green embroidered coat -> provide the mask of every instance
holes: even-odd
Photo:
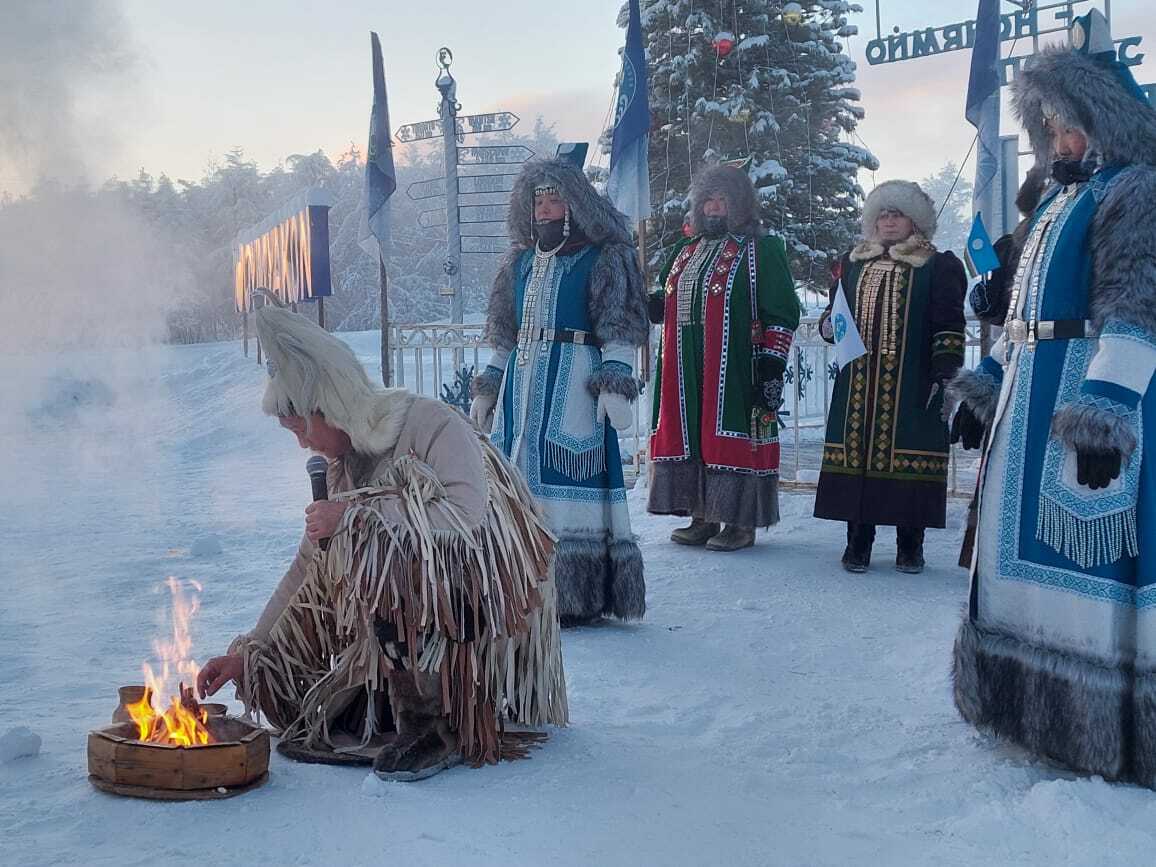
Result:
[[[961,262],[950,252],[939,253],[921,237],[893,246],[888,255],[879,244],[862,243],[843,259],[841,277],[847,300],[868,353],[839,372],[830,406],[815,511],[815,517],[867,524],[943,528],[946,515],[946,480],[949,456],[948,429],[941,417],[944,385],[963,363],[965,341],[963,302],[967,281]]]

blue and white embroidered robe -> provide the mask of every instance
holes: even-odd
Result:
[[[1156,762],[1156,634],[1156,389],[1149,387],[1156,361],[1156,335],[1109,316],[1095,337],[1012,343],[1003,334],[979,369],[998,383],[999,395],[983,470],[969,612],[955,647],[956,704],[968,720],[1072,766],[1117,778],[1149,780]],[[1089,320],[1089,292],[1095,284],[1091,246],[1097,209],[1119,184],[1129,183],[1128,170],[1104,169],[1083,185],[1053,189],[1038,206],[1017,274],[1016,320]],[[1075,453],[1052,433],[1053,416],[1069,403],[1111,410],[1132,425],[1139,445],[1108,488],[1093,490],[1077,482]]]
[[[593,332],[589,309],[589,283],[601,250],[590,244],[568,255],[546,256],[527,249],[516,264],[515,301],[520,339],[505,361],[495,361],[504,368],[491,437],[521,472],[559,540],[555,556],[555,577],[562,616],[579,620],[604,614],[639,617],[642,601],[621,598],[641,583],[642,559],[631,530],[617,433],[607,421],[597,419],[597,401],[586,384],[603,363],[634,367],[634,349],[615,345],[604,347],[550,339],[549,331]],[[543,273],[536,288],[533,281],[536,255]],[[526,305],[527,289],[537,290],[533,304]]]

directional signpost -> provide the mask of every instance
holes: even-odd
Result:
[[[458,166],[519,166],[534,155],[532,150],[520,145],[458,146],[466,135],[509,131],[519,122],[518,115],[505,111],[473,115],[457,115],[460,106],[456,98],[456,81],[450,72],[453,56],[447,47],[438,51],[438,64],[441,71],[436,83],[441,97],[437,119],[401,126],[394,135],[399,142],[410,143],[441,138],[444,144],[445,176],[409,184],[407,194],[414,202],[444,197],[444,208],[433,208],[419,213],[418,222],[422,228],[446,227],[447,254],[443,269],[448,279],[443,294],[452,296],[451,323],[463,322],[460,257],[464,254],[492,254],[505,252],[509,245],[506,228],[509,205],[486,202],[462,204],[459,197],[507,193],[513,189],[518,170],[481,174],[458,175]],[[461,225],[467,225],[470,231],[463,236]]]

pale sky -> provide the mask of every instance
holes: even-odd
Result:
[[[442,44],[452,48],[464,113],[511,109],[529,126],[537,114],[556,124],[560,137],[594,140],[608,112],[623,34],[614,21],[622,0],[595,0],[580,4],[543,3],[539,0],[445,0],[435,3],[357,0],[281,3],[264,0],[204,0],[196,4],[171,0],[120,0],[140,62],[96,135],[90,137],[86,165],[92,178],[135,176],[138,169],[198,180],[211,160],[238,145],[265,170],[290,154],[324,149],[334,159],[354,141],[364,149],[370,99],[369,29],[376,29],[382,37],[393,127],[436,116],[435,54]],[[883,163],[874,181],[898,176],[921,177],[965,155],[974,131],[962,118],[969,52],[872,67],[866,63],[865,48],[875,32],[875,3],[861,0],[866,10],[853,19],[861,31],[851,42],[867,117],[858,132]],[[971,18],[976,0],[881,0],[883,27],[940,26]],[[1156,81],[1156,22],[1142,11],[1152,0],[1113,0],[1114,36],[1142,35],[1141,51],[1154,52],[1136,72],[1141,83]],[[26,181],[10,166],[0,165],[0,188],[19,189]],[[1014,125],[1009,113],[1005,118],[1005,132]]]

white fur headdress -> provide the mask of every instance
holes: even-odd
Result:
[[[257,335],[268,358],[270,376],[263,399],[263,410],[269,415],[306,417],[315,412],[321,413],[327,422],[348,434],[356,452],[368,455],[384,453],[395,445],[404,415],[397,409],[406,407],[413,396],[403,389],[380,389],[375,387],[352,351],[344,342],[297,313],[272,305],[258,309],[255,318]]]
[[[937,230],[937,214],[935,204],[916,182],[900,180],[890,180],[880,184],[868,195],[863,209],[862,230],[864,239],[874,239],[876,223],[881,210],[890,209],[899,211],[912,220],[917,232],[929,241],[933,240]]]

